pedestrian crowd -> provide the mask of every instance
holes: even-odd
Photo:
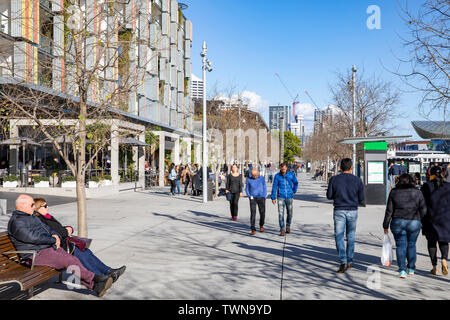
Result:
[[[391,168],[390,172],[396,181],[395,187],[390,191],[382,225],[385,235],[391,230],[395,240],[399,277],[404,278],[415,274],[417,257],[416,243],[421,231],[426,238],[433,275],[438,275],[438,248],[441,254],[441,271],[444,276],[448,274],[447,262],[450,238],[450,167],[433,166],[430,170],[429,180],[418,189],[416,178],[397,169],[394,164]],[[126,267],[112,268],[103,263],[88,247],[87,240],[73,235],[74,229],[69,226],[63,226],[54,216],[49,214],[49,205],[44,198],[33,198],[27,195],[20,195],[16,201],[16,209],[12,214],[8,224],[8,233],[24,265],[49,266],[59,270],[69,269],[75,273],[73,266],[77,267],[81,284],[101,297],[125,271]],[[334,235],[339,264],[338,273],[344,273],[353,267],[354,259],[356,232],[358,217],[358,208],[365,200],[363,180],[352,174],[353,164],[351,158],[341,159],[340,165],[341,173],[330,178],[326,195],[329,200],[333,200]],[[233,164],[226,178],[225,193],[230,206],[231,220],[237,222],[239,201],[243,196],[244,189],[249,199],[251,236],[256,234],[256,212],[259,211],[259,232],[263,234],[266,215],[266,200],[268,193],[266,178],[261,174],[259,166],[251,166],[244,188],[244,178],[237,165]],[[293,201],[298,189],[298,183],[295,166],[282,163],[279,171],[272,178],[271,202],[278,210],[280,236],[285,236],[291,232],[293,217]],[[178,166],[172,165],[170,169],[171,194],[180,193],[181,183],[185,186],[184,195],[189,185],[195,184],[196,174],[201,176],[202,170],[195,166],[192,172],[188,166]],[[35,258],[31,253],[23,253],[31,250],[36,252]]]

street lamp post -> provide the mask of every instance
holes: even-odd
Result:
[[[201,55],[203,59],[203,109],[203,137],[202,135],[203,141],[203,165],[202,169],[203,169],[202,173],[203,193],[203,203],[207,203],[207,196],[208,188],[207,190],[208,180],[207,168],[208,166],[208,157],[207,134],[207,116],[206,109],[207,111],[206,92],[206,71],[211,72],[212,70],[212,65],[210,61],[206,58],[207,50],[207,46],[204,40]]]
[[[355,117],[356,99],[356,92],[355,94],[356,87],[355,82],[356,84],[356,74],[357,70],[355,66],[353,66],[352,69],[352,90],[353,102],[352,123],[352,135],[354,139],[356,135]],[[353,144],[353,155],[352,159],[353,163],[353,174],[356,175],[356,144]]]

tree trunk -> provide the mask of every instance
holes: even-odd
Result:
[[[83,237],[88,237],[87,228],[87,208],[86,204],[85,181],[84,176],[80,169],[77,174],[76,181],[77,208],[78,220],[78,236]]]

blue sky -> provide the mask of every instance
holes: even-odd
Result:
[[[194,37],[192,51],[192,72],[201,78],[201,47],[204,40],[208,43],[208,56],[213,63],[214,71],[208,74],[209,89],[214,85],[219,88],[227,88],[234,84],[240,90],[247,90],[254,100],[255,107],[268,119],[268,105],[291,104],[292,100],[274,73],[278,73],[295,96],[298,92],[301,105],[300,112],[304,111],[311,118],[311,102],[303,91],[307,90],[319,106],[324,107],[332,102],[329,87],[335,80],[335,72],[344,72],[354,64],[360,69],[364,69],[367,77],[374,77],[391,82],[400,89],[410,91],[399,78],[385,69],[395,70],[399,62],[396,57],[408,58],[408,52],[402,43],[401,36],[407,37],[407,28],[400,16],[399,4],[406,0],[280,0],[276,1],[262,0],[183,0],[189,7],[184,13],[193,23]],[[404,116],[394,121],[397,126],[393,134],[411,134],[414,138],[418,138],[409,122],[422,119],[417,107],[420,97],[417,93],[403,92],[398,109]],[[369,5],[377,5],[381,10],[381,30],[368,30],[366,22],[370,15],[366,12]],[[413,0],[408,5],[417,8],[423,0]]]

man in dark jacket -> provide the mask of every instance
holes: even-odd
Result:
[[[341,160],[341,169],[342,173],[331,178],[329,184],[327,192],[327,198],[334,201],[334,228],[336,245],[339,256],[340,266],[338,273],[343,273],[348,269],[352,267],[354,252],[354,247],[356,228],[358,213],[358,205],[364,201],[364,188],[361,179],[352,174],[352,160],[348,158]],[[347,236],[347,248],[345,247],[344,232]]]
[[[398,164],[397,161],[394,161],[394,165],[389,169],[389,175],[392,176],[392,180],[396,185],[399,176],[405,173],[406,173],[406,168],[403,166]]]
[[[34,201],[32,197],[25,195],[20,195],[16,201],[16,209],[13,213],[8,223],[8,233],[17,251],[27,250],[37,252],[33,264],[37,266],[49,266],[58,270],[66,269],[70,266],[80,279],[82,284],[87,288],[94,291],[101,297],[111,286],[113,279],[109,276],[97,275],[87,270],[77,258],[69,254],[60,247],[61,235],[42,222],[34,213]],[[32,254],[19,253],[19,256],[25,264],[32,265],[33,261],[29,261]]]

